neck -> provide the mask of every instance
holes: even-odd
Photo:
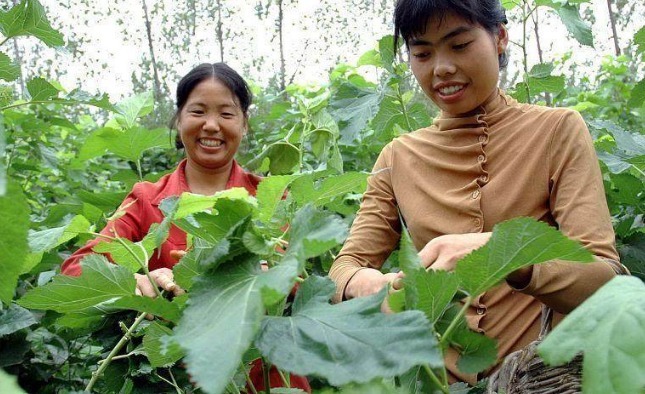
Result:
[[[192,193],[204,195],[212,195],[219,191],[225,190],[229,178],[233,167],[233,162],[228,163],[226,166],[214,169],[205,168],[195,164],[191,160],[187,160],[185,170],[186,180],[189,188]]]

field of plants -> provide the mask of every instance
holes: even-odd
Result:
[[[13,37],[32,36],[53,48],[64,45],[64,33],[53,28],[38,0],[23,0],[0,15],[0,268],[0,393],[194,393],[256,393],[249,381],[249,361],[261,357],[263,364],[277,366],[288,386],[289,373],[308,376],[315,393],[478,393],[485,385],[448,384],[442,354],[449,345],[460,351],[459,369],[470,374],[485,371],[496,362],[496,343],[466,328],[461,298],[471,299],[493,287],[518,268],[560,258],[583,263],[592,260],[589,252],[547,225],[524,217],[497,225],[490,243],[460,261],[455,272],[425,272],[406,232],[384,269],[407,272],[406,288],[389,299],[397,313],[383,314],[379,310],[386,293],[331,305],[335,284],[325,277],[357,211],[370,169],[383,146],[395,137],[430,124],[437,112],[417,88],[405,62],[393,50],[393,37],[385,36],[354,65],[340,64],[330,72],[328,81],[316,87],[291,84],[283,90],[255,88],[256,102],[250,118],[252,135],[244,144],[238,160],[246,168],[265,175],[254,198],[243,189],[231,189],[212,196],[184,195],[162,201],[165,220],[138,243],[119,238],[107,239],[94,250],[110,253],[116,264],[97,254],[84,259],[81,277],[59,276],[61,261],[104,227],[135,182],[157,179],[172,170],[180,159],[171,131],[150,121],[156,107],[152,92],[140,92],[119,102],[78,90],[66,91],[58,82],[38,77],[25,82],[29,99],[18,99],[14,84],[21,70],[8,49]],[[630,50],[619,56],[607,56],[593,77],[567,76],[561,71],[573,66],[566,57],[532,65],[524,58],[522,79],[506,90],[519,101],[574,108],[582,113],[594,138],[622,262],[633,274],[613,279],[571,314],[545,340],[539,350],[547,363],[562,364],[581,352],[584,356],[583,381],[585,393],[645,393],[645,118],[645,25],[631,40]],[[172,298],[163,294],[153,299],[136,296],[134,273],[147,273],[147,260],[168,235],[171,224],[189,233],[190,250],[174,269],[175,279],[188,294]],[[577,1],[503,1],[508,10],[521,8],[527,19],[537,8],[555,11],[575,39],[586,46],[592,30],[579,17]],[[365,77],[365,68],[379,71],[376,83]],[[301,390],[286,388],[266,390],[275,393],[295,393]],[[261,271],[259,261],[268,261],[269,271]]]

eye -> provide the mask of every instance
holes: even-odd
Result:
[[[235,116],[235,114],[230,112],[224,112],[221,114],[223,118],[229,119]]]
[[[188,111],[190,112],[188,113],[196,115],[200,115],[204,114],[204,111],[201,109],[192,109]]]
[[[412,56],[417,59],[424,59],[430,57],[430,55],[431,55],[429,51],[418,51],[420,52],[416,52],[412,53]]]
[[[458,50],[461,50],[466,49],[472,42],[473,41],[470,41],[460,44],[453,45],[452,49],[460,51]]]

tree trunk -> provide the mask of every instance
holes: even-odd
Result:
[[[543,55],[543,51],[541,46],[539,30],[539,18],[538,9],[536,9],[532,15],[532,19],[534,24],[534,32],[535,34],[538,53],[539,62],[544,64]],[[552,99],[550,93],[545,92],[545,101],[547,106],[552,106]]]
[[[221,6],[222,8],[221,0],[217,0],[217,12],[218,18],[216,30],[217,41],[218,41],[220,49],[220,61],[224,63],[224,46],[223,27],[223,23],[221,13]]]
[[[607,0],[607,4],[608,8],[609,18],[611,25],[616,56],[620,56],[621,55],[621,51],[618,40],[618,36],[616,27],[616,23],[613,11],[612,2],[611,0]]]
[[[284,53],[283,30],[283,20],[284,16],[283,11],[283,0],[277,0],[278,8],[278,18],[277,25],[279,37],[279,44],[280,66],[280,90],[283,91],[286,89],[285,79],[286,81],[286,65]]]
[[[15,64],[17,64],[20,70],[19,78],[17,82],[18,82],[20,89],[20,98],[25,99],[26,97],[25,78],[22,71],[22,66],[23,62],[22,57],[19,46],[18,47],[17,37],[13,37],[13,45]],[[19,4],[19,0],[13,0],[13,5],[16,6]]]
[[[159,104],[162,102],[161,88],[159,76],[158,69],[154,52],[153,40],[152,36],[150,19],[149,18],[147,6],[145,0],[141,0],[142,5],[144,13],[147,36],[152,65],[153,69],[154,85],[154,94],[155,102]]]

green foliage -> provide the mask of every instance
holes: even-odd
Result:
[[[584,353],[583,372],[583,389],[585,393],[637,393],[645,387],[645,344],[642,339],[645,328],[645,308],[642,302],[645,296],[645,286],[641,280],[629,277],[616,277],[604,286],[571,313],[567,319],[557,326],[538,348],[543,358],[552,365],[562,364],[572,359],[579,351]]]
[[[588,262],[594,261],[591,253],[578,243],[567,238],[552,227],[543,222],[539,222],[529,218],[521,218],[498,224],[494,228],[492,237],[487,244],[471,253],[458,263],[455,271],[464,290],[473,297],[493,287],[514,271],[527,266],[558,259],[567,261]]]
[[[23,265],[27,256],[28,247],[27,244],[27,234],[29,227],[29,210],[24,195],[16,183],[10,182],[7,188],[6,194],[0,197],[0,225],[3,230],[3,235],[0,239],[0,262],[4,272],[0,277],[0,299],[4,304],[9,304],[13,298],[17,280],[19,275],[23,272]]]
[[[263,320],[261,332],[255,344],[278,367],[302,375],[314,375],[323,377],[333,385],[342,385],[352,382],[368,382],[374,378],[398,375],[419,364],[429,364],[436,367],[443,365],[431,327],[421,313],[410,311],[388,316],[379,312],[385,295],[385,290],[373,296],[356,299],[333,306],[327,303],[335,291],[335,285],[328,279],[312,277],[303,283],[295,299],[291,317],[267,317]]]
[[[7,12],[0,12],[0,31],[6,38],[10,38],[18,36],[33,36],[39,39],[50,47],[61,46],[65,43],[62,34],[52,28],[48,21],[42,6],[37,0],[23,0]]]

